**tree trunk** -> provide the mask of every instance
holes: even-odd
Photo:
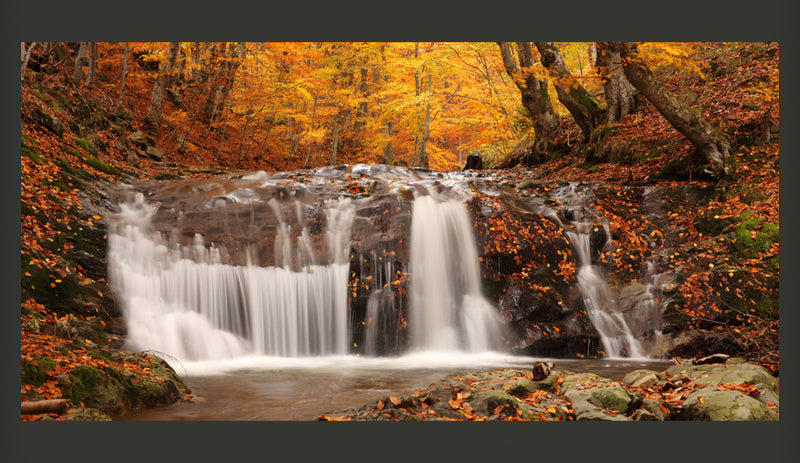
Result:
[[[720,178],[728,173],[725,162],[729,155],[729,141],[718,131],[702,118],[701,114],[682,102],[663,85],[657,79],[638,54],[637,44],[632,42],[613,42],[612,46],[619,49],[625,74],[630,82],[642,93],[668,122],[694,145],[704,162],[702,166],[703,172],[715,178]]]
[[[597,104],[591,96],[577,80],[571,75],[564,62],[563,57],[554,42],[534,42],[541,56],[540,62],[548,71],[553,80],[559,101],[565,106],[583,132],[584,139],[588,141],[595,127],[598,116]]]
[[[85,85],[90,86],[94,83],[98,51],[97,50],[97,42],[89,42],[88,63],[87,76],[85,81]]]
[[[395,161],[395,155],[393,147],[392,139],[393,135],[393,127],[392,122],[386,121],[386,132],[389,139],[387,143],[384,148],[383,155],[383,163],[387,165],[392,165]]]
[[[25,75],[25,71],[27,67],[30,57],[32,50],[36,46],[37,42],[31,42],[29,47],[26,48],[25,42],[21,42],[21,81],[24,81]]]
[[[339,135],[341,120],[341,112],[338,112],[334,119],[334,123],[332,139],[331,152],[329,161],[329,165],[335,166],[337,162],[338,147],[339,141]]]
[[[127,84],[128,71],[129,55],[130,55],[129,42],[125,42],[124,46],[124,50],[123,69],[121,86],[119,98],[120,102],[120,106],[124,108],[125,104],[125,92]]]
[[[497,42],[500,47],[503,63],[506,71],[520,90],[522,103],[527,110],[532,121],[536,139],[529,155],[521,161],[526,164],[531,164],[542,161],[546,152],[546,147],[550,139],[557,129],[557,120],[551,104],[545,83],[539,80],[530,70],[533,65],[532,51],[528,42],[517,42],[517,48],[518,66],[513,54],[511,42]]]
[[[164,102],[169,83],[171,79],[172,70],[176,59],[179,42],[171,42],[169,48],[168,56],[166,61],[161,63],[158,76],[154,85],[149,109],[144,121],[145,126],[154,132],[158,132],[162,119]]]
[[[605,124],[612,124],[619,121],[634,110],[636,104],[634,96],[635,89],[625,76],[620,57],[620,51],[605,42],[596,42],[596,57],[595,66],[603,84],[606,103]]]
[[[80,44],[73,71],[72,82],[77,86],[79,86],[81,82],[83,74],[83,65],[87,49],[87,42],[80,42]]]

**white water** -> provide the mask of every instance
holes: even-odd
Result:
[[[470,218],[463,204],[459,201],[438,201],[428,194],[415,199],[412,220],[410,246],[410,320],[413,346],[418,350],[480,352],[494,349],[501,338],[500,326],[494,306],[482,296],[476,243],[473,236]]]
[[[220,249],[214,246],[206,247],[198,234],[195,246],[168,246],[160,236],[150,230],[149,223],[157,208],[146,203],[139,193],[133,203],[123,204],[109,235],[109,262],[110,278],[120,300],[128,326],[128,348],[157,351],[182,361],[229,359],[250,355],[286,356],[343,355],[348,351],[349,336],[347,295],[348,249],[353,210],[349,199],[328,204],[328,244],[333,260],[326,266],[301,261],[301,269],[295,272],[289,268],[291,249],[288,243],[291,229],[281,219],[276,245],[276,262],[283,262],[283,267],[234,266],[222,262]]]
[[[591,322],[599,334],[607,358],[621,358],[625,357],[640,358],[646,357],[640,344],[633,334],[623,314],[619,310],[611,290],[594,268],[591,262],[591,248],[590,235],[586,233],[566,232],[578,254],[580,266],[577,276],[578,285]]]

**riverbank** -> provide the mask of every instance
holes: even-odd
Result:
[[[619,421],[777,421],[779,416],[778,380],[762,367],[746,362],[742,359],[713,356],[710,360],[688,363],[680,362],[661,372],[643,369],[632,370],[620,382],[592,373],[577,373],[559,369],[556,362],[537,362],[531,370],[509,369],[449,375],[440,381],[407,396],[387,396],[354,409],[322,415],[316,420],[325,421]]]

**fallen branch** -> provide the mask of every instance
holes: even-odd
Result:
[[[71,403],[70,399],[54,399],[50,400],[44,400],[21,402],[21,414],[28,415],[33,415],[47,413],[53,413],[62,414],[70,408]]]

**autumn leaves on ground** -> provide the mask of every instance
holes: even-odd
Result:
[[[626,186],[698,185],[705,196],[688,215],[662,217],[660,224],[619,215],[620,205],[596,205],[605,212],[618,246],[603,256],[622,274],[648,252],[663,225],[679,231],[687,244],[669,258],[670,266],[684,275],[669,292],[668,310],[697,340],[697,351],[681,354],[689,358],[717,348],[778,371],[778,45],[774,43],[639,43],[638,52],[663,85],[697,113],[731,144],[723,176],[708,176],[697,166],[704,162],[693,145],[643,96],[633,91],[635,107],[613,123],[599,117],[589,139],[559,98],[566,82],[578,82],[601,114],[607,108],[597,44],[558,43],[569,77],[541,64],[539,54],[519,72],[531,73],[549,94],[556,121],[544,146],[535,137],[536,120],[519,96],[527,89],[503,62],[502,47],[491,43],[47,43],[22,43],[21,210],[21,401],[70,398],[72,413],[23,415],[23,419],[91,419],[81,414],[96,408],[114,414],[192,396],[153,355],[120,352],[126,327],[107,283],[103,185],[136,180],[207,176],[229,171],[286,170],[361,162],[419,166],[444,171],[461,169],[469,154],[479,154],[483,166],[509,181],[596,181],[620,188],[619,200],[624,206]],[[511,220],[486,225],[498,242],[516,239]],[[114,389],[115,399],[100,403],[91,388]],[[98,385],[99,371],[115,381]]]

